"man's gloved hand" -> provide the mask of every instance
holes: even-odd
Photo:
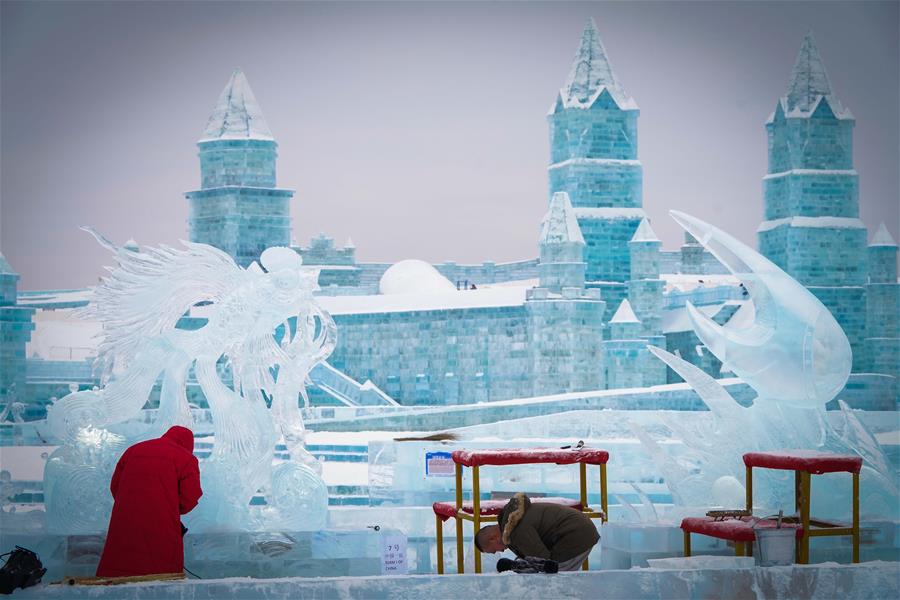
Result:
[[[513,559],[500,558],[497,563],[497,572],[503,572],[511,570],[517,573],[558,573],[558,562],[550,559],[545,559],[537,557],[526,557]]]

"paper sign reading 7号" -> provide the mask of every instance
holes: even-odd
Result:
[[[408,570],[407,559],[407,538],[403,535],[387,535],[382,537],[382,575],[400,575],[407,574]]]

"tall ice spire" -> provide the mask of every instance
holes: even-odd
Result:
[[[836,113],[841,112],[833,97],[829,79],[811,30],[805,36],[794,65],[786,97],[786,104],[785,108],[787,112],[795,111],[808,112],[814,109],[820,97],[826,96]]]
[[[576,54],[568,77],[562,92],[564,100],[567,105],[588,104],[597,94],[601,87],[605,86],[620,106],[630,99],[617,79],[608,59],[607,54],[599,35],[594,19],[590,18],[586,23],[582,35],[580,45]]]
[[[224,139],[241,139],[274,140],[271,131],[266,123],[259,105],[250,87],[246,77],[240,68],[235,68],[227,84],[220,95],[202,136],[201,142]]]
[[[290,202],[294,191],[276,187],[277,144],[270,131],[244,74],[240,69],[235,69],[220,96],[198,144],[200,164],[200,189],[184,193],[190,204],[190,241],[212,245],[228,253],[240,266],[246,266],[257,260],[265,249],[272,246],[287,246],[291,243]]]

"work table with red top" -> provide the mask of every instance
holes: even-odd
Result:
[[[442,527],[443,521],[451,517],[456,518],[457,562],[458,573],[464,573],[464,561],[462,520],[472,521],[476,533],[483,522],[494,522],[506,501],[480,501],[479,469],[484,466],[498,466],[533,464],[579,465],[580,477],[580,493],[578,502],[561,499],[547,499],[535,498],[534,502],[549,501],[567,505],[583,512],[590,517],[606,521],[608,508],[607,497],[606,466],[610,454],[605,450],[583,447],[571,448],[524,448],[469,450],[456,450],[451,454],[455,467],[456,486],[455,503],[441,502],[434,504],[437,532],[438,573],[444,573]],[[587,499],[587,465],[599,466],[601,510],[594,510],[589,507]],[[463,467],[472,468],[472,502],[463,502]],[[481,552],[474,546],[474,562],[476,574],[481,572]],[[588,564],[586,559],[583,568],[587,569]]]
[[[797,551],[797,562],[804,564],[809,563],[810,537],[846,535],[852,537],[852,562],[859,563],[859,478],[862,465],[862,458],[858,456],[833,454],[809,450],[783,450],[771,452],[753,452],[744,454],[743,459],[746,469],[746,509],[752,511],[753,501],[752,469],[759,468],[795,471],[795,509],[798,514],[797,522],[802,531]],[[811,515],[811,476],[820,474],[846,472],[852,474],[852,510],[851,525],[847,527],[814,519]]]

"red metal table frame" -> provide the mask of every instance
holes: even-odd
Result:
[[[455,469],[456,487],[455,491],[456,511],[455,517],[457,556],[457,573],[464,573],[463,520],[472,521],[474,532],[478,531],[482,523],[497,521],[497,516],[481,516],[479,472],[480,466],[493,466],[535,464],[578,464],[580,473],[580,504],[584,513],[591,518],[599,518],[602,522],[608,520],[607,483],[606,465],[609,459],[609,453],[603,450],[590,448],[568,449],[536,448],[518,449],[458,450],[452,453]],[[590,510],[587,500],[587,465],[598,465],[600,473],[600,487],[601,511]],[[472,514],[463,511],[463,467],[470,467],[472,471]],[[443,521],[436,513],[437,548],[438,574],[444,574],[443,550]],[[481,553],[475,545],[473,540],[475,573],[481,573]],[[582,569],[587,570],[589,562],[585,559]]]
[[[797,563],[807,564],[809,560],[810,537],[815,537],[848,535],[852,537],[852,563],[859,563],[859,475],[863,460],[856,456],[839,455],[808,451],[783,451],[781,452],[759,452],[743,454],[743,459],[746,469],[746,509],[752,511],[753,502],[752,471],[753,467],[782,470],[791,470],[795,472],[795,509],[799,514],[799,520],[803,533],[797,548]],[[852,526],[842,527],[834,524],[816,520],[811,517],[811,475],[834,472],[848,472],[852,474]]]

